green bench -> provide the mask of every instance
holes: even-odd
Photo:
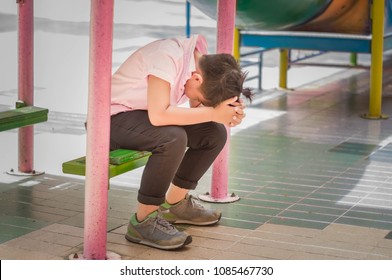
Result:
[[[109,178],[111,178],[145,165],[146,164],[151,153],[144,151],[139,151],[123,149],[119,149],[110,152],[109,157]],[[78,175],[85,176],[86,170],[86,157],[81,157],[64,163],[63,162],[62,167],[63,173],[68,174]]]
[[[12,110],[4,111],[0,112],[0,132],[16,128],[33,125],[34,124],[47,121],[48,117],[48,109],[32,106],[26,106],[22,103],[17,103],[17,108]]]

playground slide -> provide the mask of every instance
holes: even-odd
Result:
[[[296,1],[288,0],[237,0],[237,14],[236,23],[237,27],[243,30],[284,30],[328,32],[354,34],[370,34],[370,0],[300,0]],[[199,9],[212,18],[216,18],[216,12],[217,0],[190,0],[191,4]],[[391,0],[385,0],[390,4]]]
[[[299,26],[297,30],[304,31],[330,32],[354,34],[367,34],[371,33],[370,18],[370,5],[369,0],[333,0],[324,12],[309,22]]]
[[[237,12],[236,25],[242,29],[249,29],[253,30],[257,29],[261,30],[268,29],[287,29],[301,24],[311,19],[322,11],[327,8],[331,0],[303,0],[299,1],[285,0],[237,0]],[[216,18],[216,12],[217,0],[190,0],[191,4],[198,8],[212,18]]]

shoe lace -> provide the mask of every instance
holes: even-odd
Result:
[[[157,228],[159,228],[165,231],[171,232],[176,230],[176,228],[170,223],[164,219],[158,216],[157,216],[154,222],[154,225],[151,231],[152,232]]]
[[[204,206],[201,204],[200,203],[198,200],[198,199],[195,198],[191,195],[190,194],[189,200],[192,205],[193,208],[200,209],[204,209]]]

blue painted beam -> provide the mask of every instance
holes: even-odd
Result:
[[[254,47],[260,47],[268,49],[277,48],[300,49],[327,51],[345,52],[366,53],[371,53],[371,36],[365,35],[350,35],[342,34],[322,33],[300,32],[259,32],[245,31],[241,33],[241,46]]]

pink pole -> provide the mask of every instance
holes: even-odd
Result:
[[[217,26],[217,53],[224,53],[233,54],[234,31],[235,27],[236,3],[236,0],[218,0],[218,4],[217,11],[218,9]],[[229,154],[230,132],[230,128],[226,127],[228,136],[226,145],[218,156],[213,165],[211,195],[214,201],[218,200],[226,200],[227,196],[228,182],[228,164]]]
[[[33,0],[18,0],[18,82],[18,99],[22,101],[29,106],[33,105],[34,101],[34,90],[33,67],[33,59],[34,53],[33,49],[34,41],[34,19],[33,21],[34,13],[33,8],[34,4]],[[34,143],[34,129],[32,125],[27,127],[19,128],[18,135],[18,149],[19,153],[18,158],[18,170],[23,173],[33,173]]]
[[[108,172],[109,152],[110,112],[110,101],[112,57],[113,16],[114,4],[114,0],[91,0],[90,40],[88,110],[87,123],[87,142],[86,165],[85,213],[84,246],[84,251],[83,255],[84,259],[96,259],[101,260],[106,259],[107,225],[108,189],[109,176]]]

